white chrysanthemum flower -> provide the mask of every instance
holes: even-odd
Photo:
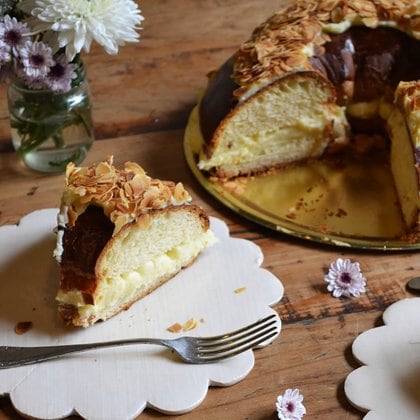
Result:
[[[26,13],[36,18],[30,21],[34,31],[54,31],[56,49],[65,47],[67,59],[71,61],[83,49],[88,52],[93,41],[97,42],[110,54],[116,54],[119,47],[128,42],[136,42],[139,37],[137,30],[144,19],[135,1],[130,0],[23,0],[18,6]]]
[[[366,281],[361,272],[359,263],[353,263],[348,259],[344,259],[338,258],[335,262],[331,263],[329,271],[324,280],[329,283],[327,289],[332,293],[334,297],[348,296],[352,295],[358,297],[360,293],[365,292]]]
[[[27,40],[22,48],[19,49],[19,56],[23,67],[23,71],[28,78],[35,79],[44,78],[49,72],[51,67],[55,64],[54,62],[51,48],[41,42]]]
[[[287,389],[283,395],[277,397],[276,407],[278,414],[278,418],[281,420],[301,420],[306,413],[306,408],[302,403],[303,397],[300,393],[299,389]]]

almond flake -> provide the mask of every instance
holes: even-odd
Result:
[[[408,0],[297,0],[279,11],[255,29],[250,39],[242,44],[235,56],[233,74],[233,78],[240,87],[234,91],[234,96],[240,98],[259,81],[263,79],[271,80],[276,77],[290,71],[305,69],[313,70],[308,57],[305,53],[309,47],[321,46],[329,41],[322,29],[326,24],[348,22],[352,25],[361,21],[365,26],[373,28],[378,26],[380,21],[391,21],[395,23],[395,27],[413,36],[417,36],[420,26],[419,18],[420,10],[419,2]]]
[[[142,214],[151,209],[161,209],[173,205],[174,200],[177,204],[187,204],[191,201],[191,197],[181,183],[166,182],[150,178],[139,165],[133,162],[126,162],[122,171],[113,166],[113,156],[108,156],[103,162],[86,167],[77,167],[72,163],[68,164],[66,170],[66,187],[61,204],[62,208],[68,208],[67,213],[69,217],[69,227],[73,226],[78,216],[84,212],[88,206],[92,204],[103,208],[105,214],[115,224],[114,235],[127,223],[134,221]]]
[[[191,318],[182,326],[182,330],[185,331],[189,331],[195,329],[198,325],[198,324],[195,318]]]
[[[167,331],[174,333],[178,333],[182,330],[182,326],[178,323],[176,323],[167,328]]]

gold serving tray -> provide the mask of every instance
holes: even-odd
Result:
[[[202,141],[198,120],[197,106],[192,112],[185,132],[184,149],[187,162],[194,175],[203,187],[219,201],[240,215],[261,225],[285,234],[312,241],[330,244],[335,246],[388,251],[420,250],[420,239],[413,242],[400,239],[403,233],[403,224],[392,177],[385,156],[370,160],[343,160],[339,164],[326,161],[317,161],[303,165],[297,165],[261,175],[224,182],[210,180],[196,166]]]

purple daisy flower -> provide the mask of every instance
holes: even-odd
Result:
[[[54,92],[68,92],[71,88],[71,81],[77,77],[75,70],[77,65],[69,63],[64,55],[60,55],[60,56],[56,58],[55,63],[51,68],[45,80],[46,85]]]
[[[28,40],[20,50],[19,48],[19,54],[23,69],[24,74],[30,79],[37,79],[44,78],[49,72],[51,67],[55,64],[53,58],[51,48],[40,42],[33,42]]]
[[[13,67],[12,69],[13,75],[23,82],[28,88],[33,89],[37,89],[37,90],[46,88],[45,81],[45,77],[39,77],[41,78],[34,77],[30,77],[26,74],[25,69],[20,59],[13,61]]]
[[[4,42],[10,50],[16,54],[19,48],[23,45],[25,40],[24,35],[29,33],[30,29],[26,23],[18,22],[16,18],[6,15],[3,20],[0,24],[0,40]]]
[[[361,272],[359,263],[353,263],[348,259],[344,259],[338,258],[335,262],[331,263],[329,271],[324,280],[329,283],[327,289],[332,293],[334,297],[339,297],[344,296],[348,297],[352,295],[358,297],[361,293],[365,292],[366,281]]]
[[[283,395],[277,397],[276,407],[278,414],[278,418],[281,420],[301,420],[306,413],[306,409],[302,403],[303,397],[298,389],[287,389]]]

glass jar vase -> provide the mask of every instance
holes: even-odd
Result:
[[[11,82],[8,87],[8,102],[12,141],[14,148],[28,167],[37,171],[51,173],[65,171],[67,163],[73,161],[76,165],[83,161],[94,140],[93,128],[88,81],[84,73],[81,82],[66,93],[59,93],[46,90],[38,90],[30,89],[18,82]]]

